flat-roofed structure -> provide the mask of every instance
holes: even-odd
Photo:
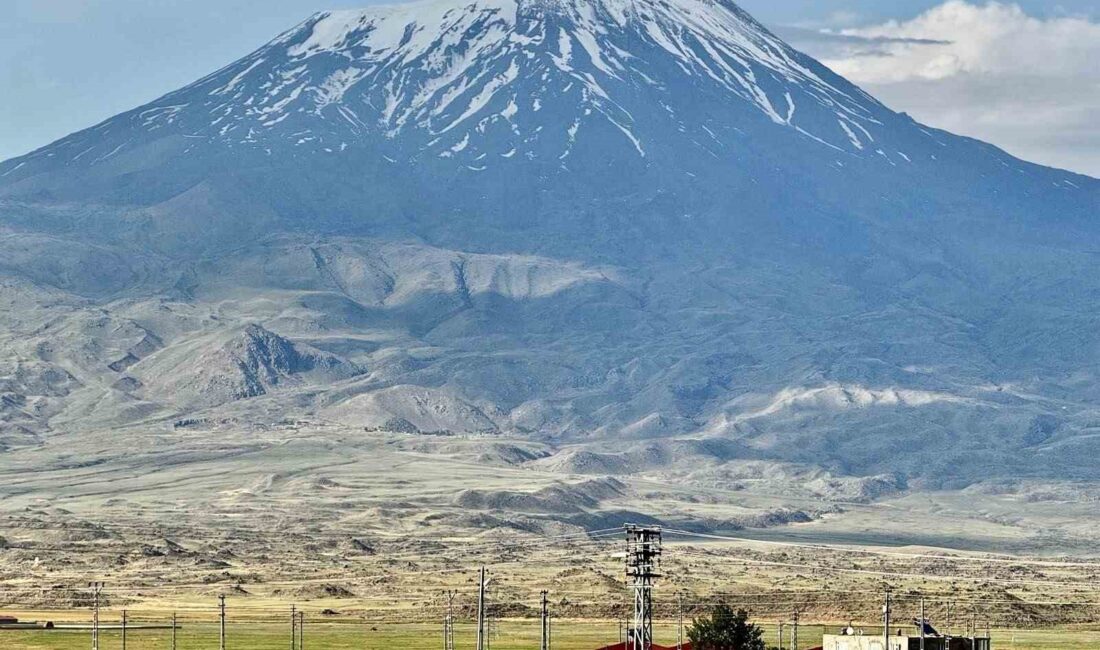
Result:
[[[981,637],[957,637],[927,636],[922,640],[919,635],[913,636],[899,633],[886,638],[887,645],[884,646],[884,638],[880,635],[864,635],[856,633],[852,634],[827,634],[823,636],[822,650],[921,650],[922,646],[926,650],[991,650],[990,638]]]

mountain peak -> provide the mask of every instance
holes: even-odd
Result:
[[[331,85],[341,85],[373,63],[408,64],[415,62],[431,74],[426,85],[447,87],[467,67],[456,70],[454,65],[507,53],[538,62],[548,59],[560,73],[589,75],[595,82],[588,87],[595,92],[607,94],[597,81],[601,79],[668,86],[663,80],[642,69],[652,56],[669,57],[684,74],[705,76],[759,107],[776,124],[790,123],[795,109],[788,95],[773,99],[758,79],[758,69],[786,83],[809,84],[844,104],[875,103],[867,97],[841,88],[810,60],[801,56],[732,3],[715,0],[482,0],[476,3],[459,0],[432,0],[319,14],[277,41],[294,62],[326,53],[369,65],[347,70],[343,78],[330,78]]]
[[[0,168],[0,174],[29,175],[50,157],[81,167],[97,166],[170,135],[180,139],[175,148],[187,153],[209,146],[252,149],[269,155],[286,147],[328,155],[366,146],[388,161],[407,162],[429,158],[449,159],[467,172],[524,160],[541,160],[563,168],[579,146],[611,149],[644,159],[671,130],[691,135],[698,153],[729,147],[729,135],[715,131],[731,127],[747,131],[760,119],[783,128],[812,145],[845,154],[864,155],[883,123],[897,117],[859,90],[785,44],[732,3],[715,0],[431,0],[420,2],[320,13],[241,60],[189,86],[87,132],[63,140],[49,152],[32,154],[19,171]]]
[[[319,14],[230,65],[166,96],[0,166],[0,198],[156,206],[151,218],[193,246],[213,224],[239,236],[236,224],[218,217],[222,212],[249,213],[242,226],[266,228],[277,218],[303,226],[400,232],[447,246],[472,236],[462,219],[488,220],[517,237],[528,227],[585,232],[582,216],[596,204],[607,215],[626,214],[637,227],[639,204],[659,232],[685,219],[706,231],[700,216],[722,225],[730,210],[769,214],[782,204],[786,213],[878,213],[882,195],[838,192],[837,186],[877,186],[933,176],[968,193],[963,180],[976,166],[989,169],[1001,193],[1025,192],[1015,177],[1039,171],[991,147],[931,130],[888,108],[819,63],[790,47],[731,2],[716,0],[433,0]],[[1044,171],[1040,183],[1068,193],[1080,190],[1070,175]],[[607,228],[607,236],[645,237],[631,228]],[[465,215],[422,223],[408,215]],[[516,219],[517,206],[525,206],[531,221]],[[539,245],[569,241],[554,234]],[[789,184],[796,178],[802,191],[792,195]]]

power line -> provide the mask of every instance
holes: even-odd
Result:
[[[281,535],[296,535],[312,539],[321,538],[358,538],[366,536],[386,537],[405,543],[413,542],[447,544],[483,545],[524,543],[522,539],[512,540],[478,540],[473,542],[468,538],[442,537],[428,537],[412,535],[385,527],[379,530],[373,530],[367,535],[360,529],[349,530],[305,531],[296,533],[284,523],[280,527],[271,529],[242,526],[225,527],[205,525],[202,529],[209,532],[238,533],[249,533],[262,536]],[[168,526],[159,526],[145,522],[132,523],[113,521],[109,525],[75,521],[62,523],[16,520],[9,518],[6,523],[0,523],[0,529],[18,528],[32,530],[90,530],[101,532],[116,529],[143,531],[156,536],[170,535],[174,528]],[[532,538],[538,540],[558,540],[572,538],[585,538],[600,535],[621,534],[621,528],[606,528],[549,535],[530,534]],[[180,532],[185,534],[191,531],[191,527],[181,526]]]
[[[1010,584],[1043,585],[1048,586],[1069,586],[1078,587],[1090,584],[1085,578],[1078,582],[997,578],[986,576],[944,576],[933,574],[878,571],[870,569],[854,569],[799,563],[759,560],[744,558],[733,558],[726,561],[735,564],[740,563],[764,566],[771,566],[803,569],[826,572],[871,575],[886,577],[919,579],[924,580],[971,581]],[[709,559],[713,559],[714,555],[701,554]],[[679,553],[686,553],[681,549]],[[689,555],[693,551],[686,551]]]
[[[768,540],[704,533],[673,529],[664,529],[670,535],[725,541],[834,552],[894,557],[901,559],[924,559],[1029,566],[1037,566],[1053,568],[1085,568],[1100,569],[1100,563],[1048,561],[1039,560],[1017,559],[1005,557],[977,557],[971,556],[909,553],[871,549]]]

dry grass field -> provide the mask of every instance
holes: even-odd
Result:
[[[408,650],[435,650],[442,645],[439,627],[426,624],[375,624],[344,620],[339,622],[307,623],[304,647],[310,650],[378,650],[398,648]],[[994,647],[1000,650],[1092,650],[1100,646],[1100,628],[1059,627],[1042,630],[993,629]],[[553,633],[554,650],[591,650],[618,639],[618,623],[605,621],[570,620],[557,622]],[[261,621],[247,622],[231,621],[227,629],[227,647],[233,650],[279,650],[289,646],[288,625]],[[56,631],[0,632],[0,646],[7,650],[82,650],[90,647],[90,633],[86,631]],[[498,622],[490,647],[497,650],[533,650],[539,646],[539,627],[537,622],[526,620],[505,620]],[[184,623],[177,633],[177,650],[207,650],[218,647],[219,633],[217,625],[209,622],[195,623]],[[172,633],[167,630],[128,632],[127,650],[170,650]],[[800,626],[799,648],[809,648],[818,645],[825,627],[817,623]],[[456,646],[468,648],[475,646],[472,626],[468,624],[458,627]],[[118,631],[101,633],[101,649],[110,650],[122,647]],[[665,623],[658,627],[658,641],[675,642],[676,632],[673,624]],[[764,623],[768,643],[777,642],[775,623]],[[786,643],[791,642],[788,629]]]
[[[124,433],[96,448],[76,436],[64,455],[55,448],[12,458],[0,474],[0,614],[86,623],[90,620],[90,581],[104,581],[104,621],[115,621],[124,607],[135,621],[165,622],[176,611],[184,623],[178,648],[212,648],[218,594],[228,596],[231,648],[283,648],[290,605],[305,611],[315,648],[437,648],[446,591],[454,589],[457,620],[473,620],[478,566],[487,566],[492,576],[491,610],[501,621],[494,648],[532,648],[540,590],[548,590],[558,624],[555,648],[590,648],[617,639],[617,623],[627,612],[622,524],[648,512],[664,521],[692,521],[736,536],[711,538],[666,531],[662,573],[656,596],[659,618],[672,621],[677,594],[684,594],[688,618],[719,601],[747,608],[760,621],[788,620],[798,610],[802,621],[877,622],[884,591],[894,593],[897,621],[913,619],[923,595],[932,621],[959,631],[970,620],[1008,631],[996,633],[997,647],[1097,648],[1100,617],[1100,564],[1080,546],[1090,519],[1069,506],[991,495],[914,494],[864,503],[811,500],[770,480],[738,491],[705,488],[655,474],[624,483],[491,463],[480,457],[488,447],[476,441],[438,443],[401,435],[353,436],[345,431],[232,430],[168,439]],[[1,632],[0,649],[90,647],[87,632]],[[165,631],[134,631],[126,649],[167,648]],[[821,629],[809,625],[799,641],[810,642]],[[805,520],[787,520],[785,513],[816,513]],[[106,633],[104,649],[117,647],[113,633]],[[542,510],[571,507],[570,515]]]

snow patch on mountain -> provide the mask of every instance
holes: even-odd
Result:
[[[765,405],[757,408],[746,409],[743,402],[736,407],[735,416],[731,418],[723,418],[722,426],[737,424],[758,418],[765,418],[786,411],[795,411],[800,409],[833,411],[879,407],[904,407],[917,408],[938,403],[954,403],[959,404],[972,403],[972,400],[942,392],[897,388],[871,388],[859,385],[843,385],[834,383],[823,386],[809,388],[801,387],[788,387],[769,397]]]
[[[29,157],[28,161],[60,156],[74,164],[97,166],[127,151],[140,152],[149,136],[173,133],[196,141],[184,152],[195,156],[202,146],[249,147],[270,155],[282,146],[331,155],[389,140],[390,158],[409,162],[425,154],[453,158],[475,170],[536,159],[562,160],[574,150],[577,138],[590,138],[592,147],[602,147],[601,133],[616,134],[625,150],[645,159],[653,153],[654,139],[667,128],[646,114],[655,99],[684,130],[702,128],[683,118],[694,106],[681,106],[686,84],[723,101],[750,107],[757,115],[810,141],[852,155],[867,155],[863,144],[894,115],[868,96],[785,44],[728,0],[433,0],[318,14],[233,65],[131,113],[114,118],[96,129],[96,139],[79,133]],[[463,129],[470,145],[463,156],[452,150],[455,142],[439,136]],[[136,124],[148,137],[114,141],[108,134],[124,132]],[[547,114],[572,127],[546,131]],[[34,172],[21,168],[0,168],[0,175]]]

